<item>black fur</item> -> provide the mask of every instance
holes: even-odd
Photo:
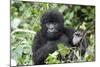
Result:
[[[40,19],[42,29],[38,32],[37,33],[34,39],[32,50],[33,54],[32,59],[34,64],[36,65],[45,64],[44,61],[47,57],[49,53],[53,53],[56,49],[57,51],[57,44],[60,44],[58,43],[63,42],[66,46],[71,47],[73,47],[72,41],[73,37],[73,32],[74,34],[75,30],[70,28],[64,28],[64,20],[63,16],[60,12],[56,11],[47,11],[46,14],[45,12],[41,18],[41,21]],[[47,32],[46,26],[45,28],[46,23],[53,23],[51,22],[56,23],[60,24],[59,25],[58,29],[59,27],[59,32],[56,33],[51,36],[51,38],[46,35],[50,34],[48,33]],[[82,54],[83,56],[85,54],[86,48],[87,46],[85,45],[87,45],[85,41],[84,41],[81,48]]]

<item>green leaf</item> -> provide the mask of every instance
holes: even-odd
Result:
[[[58,50],[63,57],[64,57],[68,54],[70,53],[70,49],[66,47],[62,44],[59,44],[58,46]]]

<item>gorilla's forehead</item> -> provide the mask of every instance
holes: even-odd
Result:
[[[56,11],[50,11],[46,12],[46,13],[42,15],[41,20],[42,23],[51,22],[63,22],[64,20],[63,16],[60,12]]]

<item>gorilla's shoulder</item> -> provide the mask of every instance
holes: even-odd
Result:
[[[73,28],[71,28],[67,27],[69,28],[64,28],[64,32],[69,34],[73,34],[76,30]]]
[[[73,28],[64,28],[64,34],[70,38],[72,39],[73,37],[73,35],[76,30]]]

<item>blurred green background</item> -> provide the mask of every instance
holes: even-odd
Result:
[[[11,0],[11,9],[10,7],[11,19],[10,17],[11,21],[11,59],[14,59],[17,63],[19,65],[32,65],[32,54],[31,49],[32,51],[32,45],[34,37],[37,31],[39,31],[41,29],[40,24],[40,18],[43,13],[49,9],[54,9],[52,8],[56,9],[55,8],[59,10],[59,11],[63,13],[64,17],[64,23],[65,27],[71,27],[76,29],[80,29],[80,28],[84,30],[87,30],[87,35],[86,35],[88,46],[88,47],[84,60],[87,61],[94,61],[95,59],[95,6],[87,6],[77,5],[61,4],[50,3],[34,2],[28,2],[15,0]],[[55,60],[54,63],[58,61],[56,60]],[[51,60],[50,63],[53,63]],[[48,59],[50,57],[49,55]],[[49,63],[49,61],[46,62]]]

